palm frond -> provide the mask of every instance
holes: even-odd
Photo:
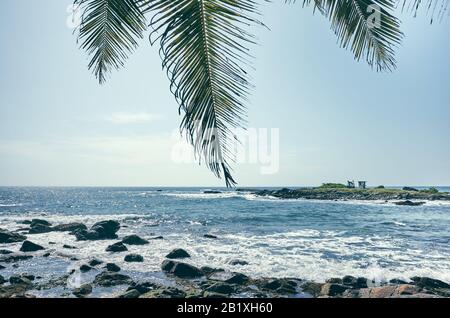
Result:
[[[449,14],[450,0],[397,0],[403,11],[412,12],[416,16],[420,10],[425,9],[431,17],[431,23],[433,23],[436,17],[440,21],[444,16]]]
[[[395,52],[395,47],[400,44],[403,35],[400,29],[400,22],[392,13],[396,6],[395,0],[303,0],[303,6],[311,6],[324,15],[331,21],[331,27],[337,36],[341,47],[351,49],[356,60],[360,61],[363,57],[371,67],[375,68],[379,71],[391,71],[396,67]],[[373,17],[379,17],[379,21],[372,22]],[[285,0],[289,3],[297,2],[294,0]]]
[[[129,53],[133,52],[138,45],[137,39],[142,38],[146,27],[146,22],[144,17],[135,0],[75,0],[74,4],[82,10],[82,19],[81,24],[78,29],[79,32],[78,39],[81,43],[81,48],[87,51],[91,58],[88,69],[92,69],[101,84],[104,82],[108,73],[113,69],[117,69],[124,65],[124,61],[128,58]]]

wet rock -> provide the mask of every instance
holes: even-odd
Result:
[[[48,233],[52,231],[52,229],[50,226],[41,224],[34,224],[36,225],[32,225],[28,231],[29,234],[37,234]]]
[[[1,265],[0,266],[0,270],[2,270],[6,268],[7,267],[5,267]]]
[[[52,227],[52,231],[59,232],[73,232],[79,230],[87,230],[87,226],[81,223],[73,222],[75,223],[72,223],[56,225]]]
[[[217,293],[225,295],[229,295],[234,293],[236,289],[235,288],[233,285],[227,283],[221,282],[217,282],[207,288],[206,291],[211,292]]]
[[[15,253],[11,254],[0,257],[0,263],[14,263],[19,261],[23,261],[29,259],[33,257],[32,255],[23,254],[19,253]]]
[[[10,284],[13,285],[32,285],[32,281],[26,277],[25,277],[21,275],[12,275],[9,279]]]
[[[52,254],[50,252],[46,252],[48,253],[43,254],[43,257],[47,258],[48,257]]]
[[[403,284],[407,284],[407,282],[403,280],[399,279],[392,279],[388,282],[391,284],[399,285]]]
[[[213,268],[208,266],[203,266],[202,268],[201,266],[201,271],[206,275],[211,275],[218,272],[224,272],[224,269],[217,268]]]
[[[246,261],[237,259],[235,260],[231,260],[229,263],[230,265],[237,266],[237,265],[242,266],[248,265],[250,264]]]
[[[164,239],[163,236],[158,236],[151,238],[151,240],[163,240]]]
[[[122,242],[118,242],[111,245],[106,248],[106,251],[111,252],[121,252],[128,251],[128,249]]]
[[[74,295],[78,298],[83,298],[92,293],[93,288],[92,287],[90,284],[85,284],[81,286],[80,287],[73,290],[73,295]]]
[[[408,200],[404,201],[399,201],[394,203],[395,205],[402,206],[420,206],[425,204],[426,202],[421,201],[419,202],[417,201],[415,202]]]
[[[166,258],[172,259],[189,258],[190,256],[188,252],[182,249],[175,249],[170,252],[170,253],[166,255]]]
[[[76,249],[78,248],[70,245],[64,244],[63,247],[65,249]]]
[[[30,223],[30,227],[37,226],[35,225],[51,226],[51,223],[45,220],[41,219],[32,219]]]
[[[88,265],[84,264],[85,265],[80,266],[80,270],[83,274],[84,273],[91,271],[93,268]]]
[[[143,262],[144,260],[144,259],[141,255],[137,254],[130,254],[125,256],[124,261],[129,262]]]
[[[196,278],[204,276],[203,272],[199,269],[198,268],[188,264],[169,260],[165,260],[162,264],[161,269],[166,272],[174,275],[181,278]]]
[[[131,235],[127,236],[122,239],[122,243],[129,245],[144,245],[149,244],[149,241],[146,240],[136,235]]]
[[[115,239],[118,237],[116,233],[120,228],[119,222],[110,220],[108,221],[103,221],[96,223],[88,230],[83,229],[74,231],[73,233],[79,241],[96,240],[100,240]]]
[[[132,290],[127,291],[123,294],[118,297],[119,298],[139,298],[141,294],[138,290],[134,289],[130,289]]]
[[[328,279],[325,281],[326,283],[337,284],[342,284],[343,282],[341,278],[332,278]]]
[[[185,292],[179,289],[171,287],[162,287],[148,292],[140,296],[140,298],[185,298],[186,294]]]
[[[21,242],[25,240],[26,240],[26,236],[20,235],[22,234],[15,233],[2,229],[0,229],[0,244],[11,243]]]
[[[45,248],[39,245],[34,243],[27,240],[25,241],[24,241],[20,249],[20,251],[25,252],[33,252],[41,250],[45,250],[43,249]]]
[[[327,283],[323,285],[321,289],[320,294],[326,296],[336,296],[343,293],[344,292],[348,289],[348,287],[343,285]]]
[[[4,249],[0,249],[0,255],[5,255],[12,254],[13,252],[9,250]]]
[[[313,296],[316,297],[320,294],[322,287],[324,284],[317,283],[315,282],[307,281],[302,284],[301,287],[304,292],[308,293]]]
[[[214,235],[210,234],[207,234],[203,235],[204,238],[215,239],[219,238],[218,237]]]
[[[7,282],[5,278],[1,275],[0,276],[0,285],[5,284],[3,283]]]
[[[26,297],[25,293],[28,290],[32,287],[32,285],[22,284],[13,284],[15,285],[0,286],[0,298],[13,298]]]
[[[94,267],[103,263],[103,261],[97,259],[94,259],[90,260],[88,264],[92,267]]]
[[[132,283],[132,279],[129,276],[117,273],[110,272],[106,271],[101,273],[96,276],[94,280],[94,284],[104,287],[109,287],[121,285],[129,285]]]
[[[149,282],[144,282],[146,283],[134,283],[126,290],[128,291],[133,290],[133,289],[138,291],[140,294],[144,294],[152,290],[154,290],[162,287]]]
[[[412,277],[411,279],[417,286],[430,289],[439,288],[450,288],[450,285],[442,281],[435,279],[434,279],[427,277]]]
[[[121,268],[117,265],[113,263],[107,263],[105,269],[106,267],[107,271],[114,272],[120,272],[121,270]]]
[[[348,275],[343,277],[342,282],[343,285],[350,286],[353,288],[368,288],[367,279],[363,277],[358,277],[358,278]]]

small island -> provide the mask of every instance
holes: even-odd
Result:
[[[351,188],[343,184],[337,183],[324,183],[321,187],[290,189],[286,188],[275,190],[252,190],[238,189],[238,191],[249,191],[258,196],[268,196],[283,199],[300,199],[323,200],[340,200],[344,201],[348,200],[393,201],[398,205],[403,205],[414,206],[426,204],[420,200],[427,201],[450,201],[450,193],[441,192],[434,188],[420,190],[410,187],[406,187],[399,189],[387,188],[383,186],[379,186],[374,188]]]

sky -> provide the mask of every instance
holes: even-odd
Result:
[[[327,20],[300,5],[285,5],[281,3],[266,3],[261,8],[267,28],[258,27],[253,30],[258,38],[258,45],[252,49],[255,69],[251,71],[254,87],[248,106],[248,131],[258,131],[258,142],[269,145],[267,151],[260,150],[254,159],[243,160],[234,165],[234,175],[240,186],[300,186],[351,180],[367,180],[369,185],[450,185],[450,43],[448,39],[450,19],[430,25],[425,13],[416,18],[400,13],[405,40],[397,50],[398,69],[392,73],[375,73],[364,63],[354,61],[352,53],[339,48]],[[100,86],[87,67],[88,58],[76,42],[67,9],[73,0],[3,0],[0,15],[0,186],[223,186],[223,181],[215,178],[206,167],[178,155],[187,147],[179,138],[178,127],[181,120],[157,51],[145,38],[122,70],[114,73],[105,85]]]

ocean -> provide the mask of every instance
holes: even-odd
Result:
[[[160,268],[165,255],[175,248],[184,248],[193,256],[189,261],[192,265],[217,267],[239,272],[255,277],[292,277],[323,282],[328,278],[348,275],[361,276],[379,281],[395,278],[408,279],[413,276],[427,276],[450,282],[450,202],[430,202],[418,207],[399,206],[384,202],[351,202],[287,200],[256,196],[248,192],[219,189],[222,193],[204,194],[205,188],[44,188],[4,187],[0,190],[0,227],[11,231],[23,228],[22,221],[34,218],[46,219],[54,224],[74,222],[82,222],[89,226],[101,220],[118,220],[122,225],[118,236],[136,234],[148,239],[162,235],[164,240],[151,240],[149,245],[129,247],[130,252],[141,254],[144,258],[144,263],[125,263],[122,254],[110,254],[104,250],[112,241],[77,242],[72,234],[55,232],[28,236],[30,240],[54,252],[49,258],[36,257],[20,263],[18,269],[8,265],[0,273],[4,276],[19,272],[25,272],[44,277],[57,277],[85,263],[94,257],[114,262],[130,275],[138,279],[165,280]],[[19,250],[20,244],[0,244],[0,249]],[[75,284],[90,280],[95,273],[78,276]],[[248,265],[231,265],[230,261],[237,259],[247,261]],[[78,249],[64,249],[63,244],[74,246]],[[204,238],[205,234],[215,235],[218,239]],[[447,192],[450,188],[439,188]]]

